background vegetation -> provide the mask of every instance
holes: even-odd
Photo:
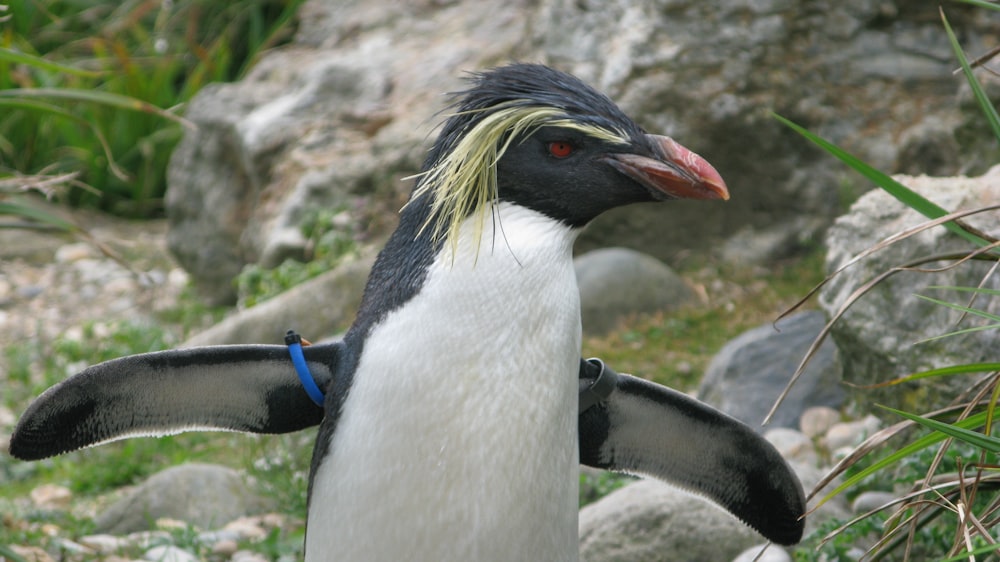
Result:
[[[949,407],[934,412],[907,412],[886,408],[888,416],[902,421],[871,436],[840,462],[810,493],[810,498],[839,477],[844,480],[819,499],[819,505],[842,493],[851,497],[864,490],[879,489],[898,495],[893,502],[845,522],[833,522],[812,538],[817,548],[801,548],[795,552],[797,561],[854,559],[877,560],[976,560],[977,555],[993,560],[1000,549],[997,530],[1000,520],[1000,476],[1000,442],[994,421],[1000,394],[1000,356],[993,362],[953,365],[887,380],[879,386],[894,386],[931,377],[979,375],[964,393],[953,397]],[[851,154],[779,116],[781,121],[928,220],[921,228],[945,227],[968,243],[968,251],[950,257],[928,256],[897,265],[864,283],[831,320],[828,329],[849,306],[903,268],[933,275],[934,269],[964,267],[981,260],[1000,264],[1000,241],[963,223],[960,214],[943,209]],[[954,300],[914,296],[988,321],[973,328],[957,328],[938,337],[960,337],[976,331],[1000,329],[1000,317],[986,311],[983,301],[1000,297],[999,291],[984,288],[986,278],[976,287],[931,287],[949,291]],[[1000,143],[1000,117],[976,77],[942,9],[942,24],[989,129]],[[1000,5],[980,0],[964,0],[985,9],[1000,10]],[[969,211],[964,214],[997,210],[996,204]],[[854,260],[896,241],[880,243]],[[996,275],[998,267],[994,265],[986,275]],[[848,264],[828,277],[838,275]],[[858,551],[861,544],[869,550]]]
[[[124,2],[81,0],[48,1],[8,0],[0,20],[0,185],[19,189],[56,183],[66,187],[60,196],[71,205],[85,204],[135,218],[161,214],[166,168],[172,149],[180,139],[183,121],[175,116],[198,90],[211,82],[235,80],[245,75],[262,51],[288,40],[294,31],[293,17],[302,0],[242,0],[222,2],[211,0],[128,0]]]

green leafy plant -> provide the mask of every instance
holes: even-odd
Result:
[[[4,32],[0,34],[0,180],[29,184],[64,179],[69,188],[63,198],[71,204],[86,204],[136,217],[159,213],[168,158],[186,123],[176,112],[206,83],[240,78],[263,51],[287,39],[300,0],[242,0],[234,2],[191,0],[156,2],[145,0],[45,3],[34,0],[11,0],[5,3]]]
[[[306,241],[307,253],[303,261],[288,259],[275,268],[265,268],[257,264],[251,264],[245,267],[236,280],[239,306],[248,308],[267,300],[299,284],[334,268],[346,257],[356,254],[358,247],[348,221],[341,221],[337,218],[344,216],[344,211],[322,209],[311,212],[301,223],[301,231]]]

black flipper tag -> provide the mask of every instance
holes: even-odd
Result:
[[[172,350],[129,356],[94,365],[50,388],[32,403],[20,419],[10,441],[10,455],[23,460],[38,460],[85,447],[130,437],[169,435],[187,431],[214,430],[260,433],[288,433],[319,424],[324,416],[323,408],[316,406],[303,391],[285,346],[249,345],[231,345]],[[341,343],[304,347],[304,354],[320,387],[327,388],[336,380]]]
[[[600,358],[591,358],[581,361],[580,372],[580,385],[578,407],[579,414],[583,413],[593,406],[606,400],[617,387],[618,381],[618,374],[607,366]]]

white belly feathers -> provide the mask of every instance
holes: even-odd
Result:
[[[577,232],[536,212],[502,203],[484,223],[479,248],[475,248],[474,221],[466,221],[454,258],[448,243],[436,258],[418,295],[372,327],[326,458],[314,477],[307,535],[307,562],[331,560],[397,561],[575,560],[577,555],[577,385],[580,344],[579,296],[572,264],[572,245]]]

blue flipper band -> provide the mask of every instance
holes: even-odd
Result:
[[[323,406],[325,397],[322,392],[316,384],[310,372],[302,351],[301,338],[294,330],[289,330],[286,334],[285,339],[285,343],[288,347],[294,367],[302,385],[310,399],[319,406]]]

